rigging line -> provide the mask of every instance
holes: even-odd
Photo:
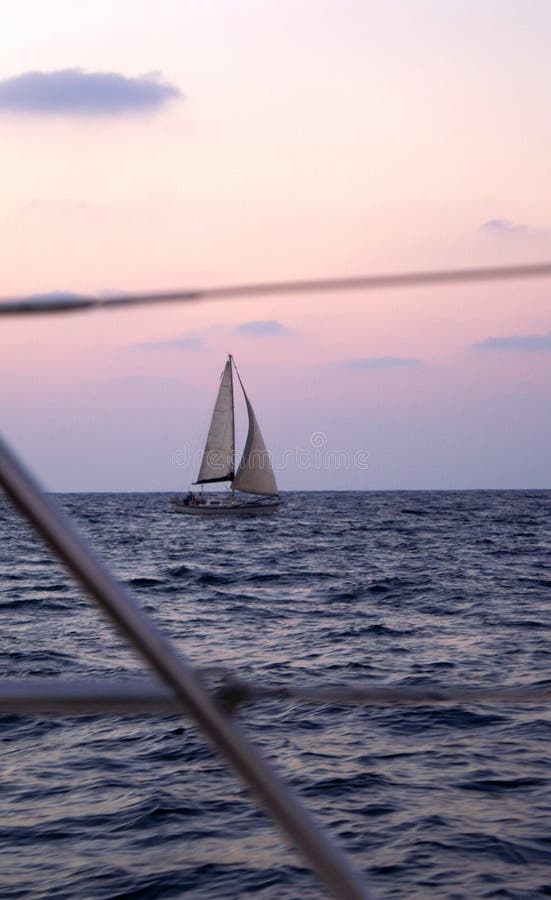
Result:
[[[209,301],[242,297],[363,290],[367,291],[383,289],[526,279],[551,277],[551,261],[542,263],[394,273],[341,277],[291,280],[155,292],[123,293],[106,297],[65,294],[51,295],[35,295],[19,298],[7,298],[0,302],[0,315],[21,315],[74,312],[96,309],[111,309],[128,306],[175,302],[182,303]]]

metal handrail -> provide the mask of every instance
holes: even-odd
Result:
[[[247,680],[231,674],[217,680],[210,693],[230,713],[241,707],[268,700],[301,702],[308,704],[372,707],[378,708],[467,704],[499,706],[548,704],[551,699],[551,684],[544,684],[497,687],[480,686],[409,686],[341,684],[314,686],[273,685]],[[13,713],[28,715],[48,713],[55,714],[87,715],[94,713],[122,715],[172,713],[182,712],[182,700],[170,689],[149,679],[132,677],[120,679],[7,679],[0,682],[0,714]],[[198,674],[208,683],[209,670],[198,670]]]

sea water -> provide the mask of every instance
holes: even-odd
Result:
[[[546,685],[551,677],[551,491],[478,492],[291,493],[274,518],[198,518],[170,514],[168,494],[72,494],[58,498],[73,522],[185,656],[200,667],[222,667],[258,682],[275,685]],[[476,704],[373,709],[272,700],[243,708],[239,716],[243,728],[364,875],[378,897],[529,897],[551,894],[551,714],[547,706]],[[1,898],[322,897],[323,889],[188,719],[178,715],[32,717],[0,716],[1,761],[0,890]],[[145,668],[4,499],[0,501],[1,674],[5,678],[115,678],[146,674]]]

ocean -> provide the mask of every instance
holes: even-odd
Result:
[[[71,494],[58,497],[69,516],[182,653],[200,667],[220,667],[268,684],[548,685],[551,678],[551,491],[474,491],[470,492],[290,493],[274,518],[201,519],[170,514],[167,494]],[[378,898],[551,897],[551,715],[548,707],[481,704],[376,708],[324,706],[270,699],[241,709],[242,726],[359,869]],[[325,895],[315,879],[188,719],[175,715],[48,717],[1,716],[0,896],[4,898],[318,898]],[[5,678],[112,678],[146,674],[146,670],[8,504],[0,498],[1,675]]]

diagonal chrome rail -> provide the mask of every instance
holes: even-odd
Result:
[[[314,870],[334,895],[345,900],[369,900],[370,894],[359,875],[341,852],[318,827],[289,787],[279,779],[270,766],[204,685],[196,670],[176,651],[80,536],[75,531],[58,505],[44,494],[37,482],[0,437],[0,484],[58,557],[67,567],[149,665],[172,690],[177,698],[298,848]]]

